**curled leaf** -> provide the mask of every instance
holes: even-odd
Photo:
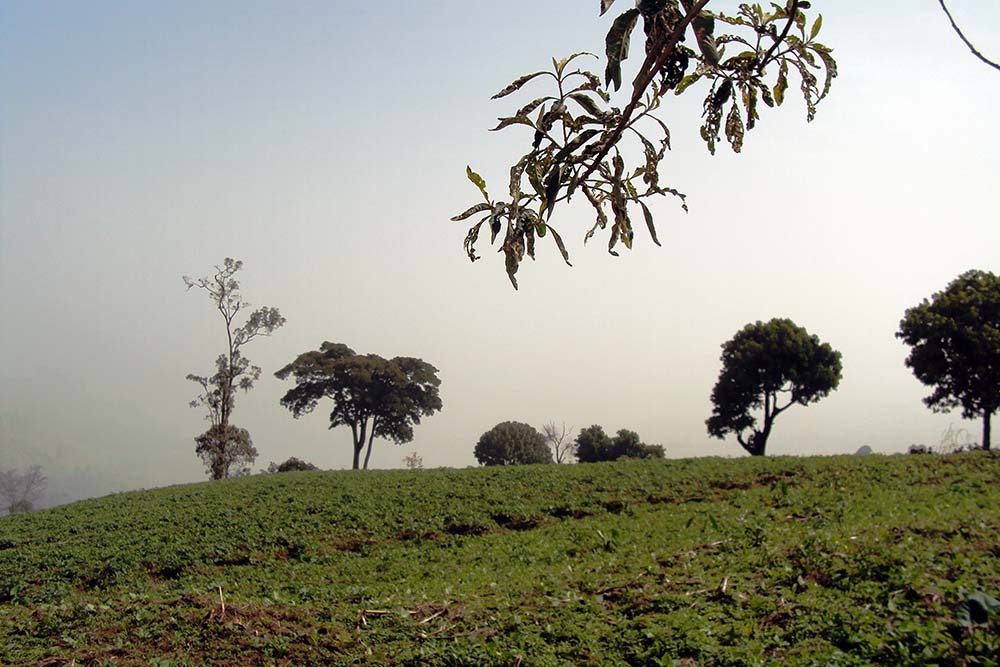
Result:
[[[534,73],[522,76],[517,79],[493,96],[491,99],[499,99],[517,91],[527,83],[540,76],[546,75],[553,76],[550,72],[544,71],[540,71]]]
[[[477,213],[486,211],[492,208],[490,204],[486,202],[482,202],[475,205],[458,215],[451,218],[452,221],[461,221]]]
[[[606,86],[613,83],[616,91],[621,88],[621,62],[627,59],[631,32],[635,28],[640,12],[636,7],[625,12],[616,19],[606,37],[606,55],[608,60],[606,68],[605,79]]]

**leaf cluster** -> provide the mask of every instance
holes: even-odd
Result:
[[[705,11],[708,0],[641,0],[614,20],[606,38],[606,66],[603,78],[576,65],[579,58],[595,55],[583,52],[552,62],[552,68],[523,75],[495,94],[494,99],[505,98],[537,80],[549,82],[555,89],[524,104],[509,116],[501,117],[493,132],[523,125],[531,132],[530,149],[511,167],[506,197],[491,198],[484,178],[467,166],[467,175],[484,199],[451,219],[459,222],[482,214],[466,235],[464,248],[472,262],[480,258],[475,249],[484,224],[489,230],[491,245],[500,238],[507,274],[516,290],[518,269],[525,256],[535,259],[535,241],[550,234],[566,264],[570,263],[565,244],[550,222],[555,207],[580,192],[594,210],[595,222],[584,238],[585,243],[599,230],[609,229],[608,250],[614,256],[619,243],[631,250],[635,236],[633,218],[638,210],[654,243],[660,245],[648,200],[654,196],[675,195],[687,211],[684,194],[659,182],[660,164],[670,146],[670,131],[658,112],[671,92],[680,95],[702,79],[708,83],[701,134],[712,153],[723,130],[734,152],[741,151],[745,131],[753,128],[759,117],[758,100],[771,107],[783,103],[790,70],[798,71],[809,120],[813,119],[816,104],[827,94],[837,69],[829,48],[815,41],[823,22],[819,16],[806,31],[808,2],[791,0],[783,7],[772,3],[773,11],[766,11],[758,4],[742,4],[734,17]],[[631,37],[642,19],[645,57],[634,78],[624,108],[612,103],[622,86],[622,64],[629,56]],[[735,34],[715,34],[717,22],[733,27]],[[826,69],[822,90],[813,70]],[[681,44],[690,34],[699,51]],[[601,0],[602,15],[615,1]],[[744,50],[727,56],[730,44]],[[632,154],[643,155],[633,163]],[[790,32],[796,25],[799,35]]]

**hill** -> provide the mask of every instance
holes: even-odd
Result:
[[[1000,594],[1000,457],[979,452],[946,456],[708,459],[462,470],[286,473],[116,495],[25,515],[0,518],[0,663],[7,665],[224,665],[491,665],[507,667],[569,665],[995,665],[1000,651],[1000,620],[988,608]]]

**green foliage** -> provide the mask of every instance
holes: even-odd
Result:
[[[334,407],[330,414],[330,429],[343,425],[351,426],[354,444],[353,469],[359,469],[361,450],[368,446],[363,465],[367,470],[374,437],[388,439],[400,445],[413,439],[413,426],[420,423],[421,417],[428,416],[441,409],[442,403],[438,392],[439,382],[436,368],[420,359],[408,357],[396,357],[389,360],[374,354],[360,355],[344,344],[324,342],[318,350],[304,353],[274,374],[280,379],[294,377],[295,386],[287,391],[281,402],[296,418],[313,410],[322,398],[333,399]]]
[[[583,240],[610,226],[608,249],[614,256],[619,242],[630,250],[634,240],[633,214],[640,210],[652,241],[660,244],[647,200],[655,196],[674,195],[686,211],[685,195],[660,183],[658,170],[670,144],[670,131],[658,112],[672,93],[680,95],[700,81],[707,85],[701,135],[712,154],[723,132],[734,152],[741,152],[745,134],[760,119],[758,100],[770,107],[783,103],[790,71],[797,71],[809,121],[814,118],[817,103],[828,93],[837,69],[829,48],[815,40],[823,24],[820,16],[809,26],[804,11],[810,3],[791,0],[783,7],[772,3],[773,12],[756,5],[742,4],[734,17],[705,10],[708,0],[643,0],[614,19],[605,40],[606,66],[603,78],[574,64],[591,53],[578,53],[552,62],[552,68],[523,75],[494,95],[494,99],[506,97],[539,80],[551,82],[553,90],[522,105],[512,116],[501,117],[494,131],[523,125],[531,131],[530,149],[510,168],[508,198],[491,199],[484,179],[468,166],[466,173],[484,199],[452,219],[458,221],[485,214],[467,233],[463,247],[472,261],[479,259],[475,248],[482,226],[488,224],[492,245],[500,235],[507,273],[516,290],[516,274],[524,256],[535,258],[535,242],[549,233],[567,265],[570,260],[564,242],[550,223],[556,205],[581,192],[595,211],[595,223]],[[645,56],[620,107],[612,103],[622,86],[622,64],[629,56],[632,35],[642,20]],[[715,34],[717,23],[725,24],[734,34]],[[692,35],[699,51],[680,44]],[[601,15],[610,8],[614,0],[601,2]],[[632,154],[643,156],[637,164],[629,164]],[[825,72],[821,88],[816,72]]]
[[[197,288],[206,292],[225,323],[227,349],[216,359],[216,372],[210,376],[188,375],[187,379],[201,386],[202,392],[190,403],[191,407],[206,409],[211,428],[196,439],[196,453],[203,459],[212,480],[246,474],[257,453],[250,442],[249,434],[243,429],[233,429],[229,423],[235,406],[236,389],[250,390],[260,375],[261,368],[251,364],[242,351],[244,346],[257,337],[270,335],[287,321],[275,307],[262,307],[250,313],[242,325],[236,326],[237,316],[252,305],[242,298],[239,281],[234,277],[242,268],[243,262],[226,257],[222,266],[215,266],[216,272],[213,276],[194,279],[182,277],[188,289]]]
[[[623,462],[573,466],[503,466],[462,470],[327,472],[269,475],[121,494],[0,520],[0,665],[477,665],[559,667],[570,665],[886,665],[989,665],[1000,649],[1000,622],[991,601],[1000,596],[996,527],[1000,524],[1000,457],[978,452],[932,457],[745,458]]]
[[[934,387],[933,393],[923,400],[933,410],[946,412],[960,406],[964,418],[983,417],[983,448],[990,449],[990,418],[1000,407],[1000,278],[989,272],[973,270],[962,274],[948,285],[944,291],[934,294],[930,300],[907,310],[896,335],[912,348],[905,364],[923,384]]]
[[[273,473],[280,473],[298,471],[311,471],[318,470],[317,466],[296,457],[291,457],[281,464],[271,463],[268,468],[268,472]]]
[[[215,480],[248,475],[258,453],[247,430],[233,425],[214,425],[196,438],[196,452],[203,461],[211,479]]]
[[[625,429],[619,430],[613,439],[608,436],[600,425],[594,425],[581,430],[575,441],[577,458],[582,463],[589,463],[605,461],[613,461],[625,458],[639,459],[656,458],[664,458],[663,446],[642,444],[640,437],[636,432]]]
[[[733,432],[741,446],[753,456],[763,456],[775,417],[793,405],[808,405],[826,396],[839,385],[842,373],[841,354],[788,319],[773,319],[766,323],[758,322],[746,326],[722,346],[722,370],[712,393],[713,413],[706,423],[710,435],[721,439]],[[762,425],[758,428],[753,412],[762,411]]]
[[[528,424],[512,421],[507,421],[498,424],[488,431],[482,434],[475,447],[474,454],[480,464],[486,466],[537,464],[553,463],[554,459],[542,433]]]

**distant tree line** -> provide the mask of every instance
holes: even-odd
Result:
[[[313,411],[324,398],[333,403],[329,428],[349,426],[353,436],[353,469],[368,468],[376,437],[402,444],[413,440],[413,427],[442,408],[436,368],[419,358],[360,354],[342,343],[323,342],[317,350],[304,352],[274,374],[295,383],[280,400],[295,418]],[[924,401],[934,411],[946,412],[960,407],[964,418],[983,418],[982,448],[991,448],[991,417],[1000,407],[1000,280],[992,273],[974,270],[962,274],[943,290],[906,311],[896,335],[912,348],[905,362],[921,382],[935,389]],[[722,368],[711,395],[713,410],[705,425],[710,435],[722,439],[731,434],[750,455],[764,456],[777,417],[794,405],[809,406],[838,388],[842,375],[841,353],[788,318],[748,324],[722,345]],[[237,389],[250,390],[262,371],[244,356],[243,347],[254,338],[269,335],[286,321],[275,308],[262,307],[250,313],[240,326],[236,316],[250,306],[241,296],[235,275],[243,264],[228,257],[211,278],[185,279],[187,286],[205,290],[224,321],[227,345],[212,376],[187,376],[204,390],[191,404],[205,409],[212,426],[196,438],[196,450],[213,480],[246,474],[257,454],[247,431],[230,423]],[[584,428],[570,441],[565,423],[558,428],[554,421],[544,424],[541,431],[523,422],[505,421],[482,434],[473,451],[478,463],[488,466],[570,462],[571,457],[582,463],[625,459],[664,458],[664,447],[644,443],[636,432],[622,428],[611,438],[599,424]],[[269,471],[313,469],[312,465],[292,458]],[[422,468],[422,459],[414,455],[403,460],[410,469]],[[7,490],[15,487],[11,472],[0,480]],[[17,508],[31,507],[30,493]],[[2,496],[9,510],[15,503]]]

